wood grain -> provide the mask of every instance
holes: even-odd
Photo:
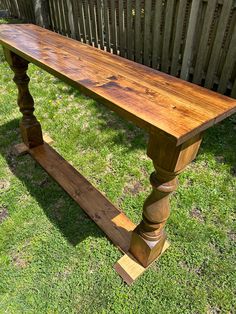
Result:
[[[148,267],[144,267],[132,256],[128,250],[129,249],[131,234],[136,226],[118,209],[102,194],[93,186],[77,171],[51,147],[46,142],[51,142],[52,140],[47,134],[44,137],[45,144],[30,149],[23,143],[14,146],[17,152],[22,154],[29,153],[46,171],[83,209],[104,232],[109,238],[124,254],[113,267],[116,271],[129,286],[142,275],[152,264],[148,265]],[[166,241],[162,249],[161,253],[155,261],[158,260],[170,245],[168,241]]]
[[[153,263],[152,263],[147,267],[146,268],[141,265],[134,257],[129,254],[126,254],[120,258],[114,266],[114,268],[116,271],[128,285],[130,285],[142,275]],[[169,248],[170,244],[167,240],[162,249],[162,251],[158,258],[154,261],[160,260],[159,259],[165,251]]]
[[[28,150],[31,155],[46,171],[83,209],[91,218],[105,233],[109,238],[122,252],[127,253],[129,248],[131,232],[136,226],[132,222],[101,193],[65,160],[51,147],[46,142],[44,144]]]
[[[27,147],[25,143],[21,143],[14,145],[12,149],[12,152],[16,157],[24,155],[28,153],[28,145]],[[50,145],[51,144],[54,142],[52,138],[47,134],[43,134],[43,141],[48,144]]]
[[[164,133],[179,145],[189,139],[235,112],[236,104],[235,100],[165,74],[133,62],[97,49],[30,24],[23,25],[0,25],[0,43],[29,61],[45,69],[51,73],[78,88],[83,92],[102,102],[126,118],[152,133],[157,132]]]

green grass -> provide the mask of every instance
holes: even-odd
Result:
[[[198,157],[179,178],[180,185],[177,192],[171,197],[171,215],[166,227],[172,246],[133,286],[127,287],[113,269],[113,265],[122,255],[99,229],[83,212],[78,206],[28,155],[18,158],[14,157],[11,152],[12,145],[20,142],[18,124],[21,116],[16,105],[17,91],[12,79],[13,74],[0,53],[0,236],[0,313],[186,313],[235,313],[236,303],[235,291],[236,283],[235,269],[236,249],[235,201],[236,187],[236,116],[232,117],[206,132]],[[153,170],[152,162],[145,156],[147,135],[141,130],[123,120],[102,105],[83,95],[31,64],[28,72],[31,78],[30,88],[35,100],[36,114],[44,129],[54,140],[54,147],[112,201],[123,209],[126,214],[136,223],[140,221],[143,201],[150,191],[148,176]]]

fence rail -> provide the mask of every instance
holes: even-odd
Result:
[[[230,0],[43,0],[47,5],[49,27],[54,31],[127,58],[159,70],[228,95],[236,99],[236,0]],[[22,19],[28,22],[36,22],[34,4],[38,0],[0,0],[0,8],[9,10],[11,15]]]

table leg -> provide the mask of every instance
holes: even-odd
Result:
[[[169,197],[171,193],[177,189],[177,175],[195,158],[201,142],[201,133],[183,144],[176,146],[174,141],[163,135],[151,134],[149,140],[147,155],[153,160],[155,171],[151,175],[150,180],[152,187],[152,191],[144,203],[143,208],[143,218],[140,224],[134,230],[131,238],[130,251],[145,268],[160,255],[166,239],[166,235],[164,229],[167,220],[170,214]]]
[[[13,79],[16,84],[18,88],[18,105],[23,116],[22,120],[20,121],[20,125],[21,135],[24,143],[30,148],[43,144],[43,140],[41,126],[37,120],[33,113],[34,111],[34,101],[29,91],[29,87],[28,86],[30,79],[26,73],[28,69],[28,64],[29,62],[12,52],[6,49],[4,49],[6,59],[14,73],[15,74]]]

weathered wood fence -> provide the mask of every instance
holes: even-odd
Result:
[[[39,15],[41,9],[36,10],[35,5],[39,0],[0,0],[1,8],[8,9],[11,15],[22,19],[28,22],[36,22],[50,28],[54,31],[127,58],[165,72],[229,95],[236,98],[236,0],[42,0],[46,6],[40,23]]]

